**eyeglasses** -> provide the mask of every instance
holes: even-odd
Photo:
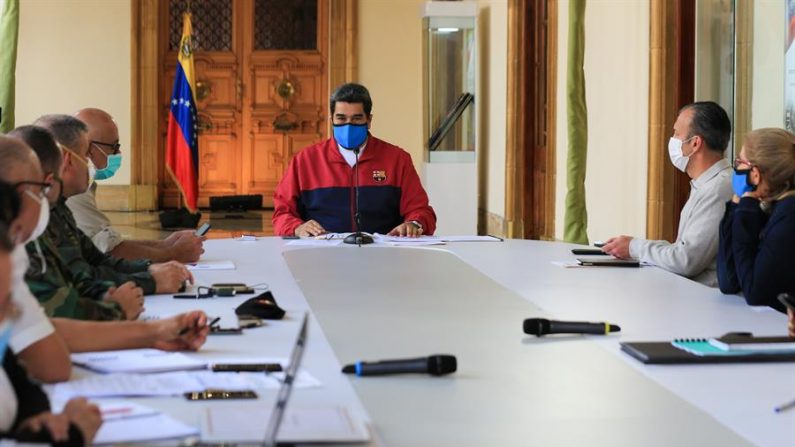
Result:
[[[13,185],[15,189],[21,186],[29,186],[26,189],[30,190],[32,186],[38,186],[40,189],[39,194],[41,198],[45,198],[49,193],[52,187],[53,186],[51,182],[22,181],[17,183]]]
[[[739,169],[738,165],[743,165],[749,167],[746,169],[749,169],[758,166],[748,160],[738,157],[734,159],[734,167],[735,169]]]
[[[92,140],[90,144],[98,147],[103,154],[104,155],[117,155],[120,151],[121,144],[117,142],[118,143],[108,143]],[[109,154],[105,153],[101,146],[110,148],[113,151]]]

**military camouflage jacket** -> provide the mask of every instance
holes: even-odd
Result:
[[[145,259],[130,261],[108,255],[100,251],[88,236],[78,228],[73,215],[65,203],[65,199],[61,199],[52,210],[49,224],[45,233],[55,245],[65,267],[72,275],[76,283],[81,284],[96,281],[110,281],[116,285],[120,285],[128,281],[134,281],[147,295],[155,293],[156,285],[153,276],[147,271],[151,262]]]
[[[64,265],[54,245],[46,233],[33,242],[29,243],[26,247],[30,261],[29,267],[25,275],[25,279],[31,291],[50,317],[62,317],[87,320],[111,320],[124,319],[125,315],[118,303],[102,301],[102,297],[107,289],[113,283],[103,282],[93,282],[85,286],[83,293],[76,286],[71,275]]]

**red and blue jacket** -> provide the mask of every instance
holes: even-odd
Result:
[[[335,140],[331,138],[301,150],[291,161],[274,194],[274,211],[273,218],[274,232],[278,235],[293,235],[297,226],[309,220],[315,220],[329,232],[354,232],[354,205],[355,201],[354,180],[355,169],[349,166],[339,151]],[[369,135],[366,146],[358,161],[359,185],[359,205],[362,231],[385,234],[404,222],[416,220],[423,226],[423,234],[430,235],[435,231],[436,217],[408,153],[400,148]]]

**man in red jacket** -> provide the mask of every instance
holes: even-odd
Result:
[[[415,237],[434,234],[436,217],[408,153],[398,147],[370,135],[372,101],[366,87],[351,83],[340,86],[331,96],[330,103],[334,136],[327,140],[305,148],[292,159],[274,195],[273,225],[276,235],[316,236],[328,232],[355,232],[355,194],[356,176],[358,171],[359,203],[361,230],[366,232]]]

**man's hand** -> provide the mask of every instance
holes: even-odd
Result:
[[[606,253],[620,259],[628,259],[631,257],[629,251],[630,242],[633,238],[630,236],[620,236],[608,239],[602,249]]]
[[[31,432],[36,433],[46,428],[54,442],[64,442],[68,440],[69,422],[69,418],[64,414],[54,414],[49,412],[45,412],[31,417],[27,419],[20,424],[19,430],[27,430]]]
[[[69,401],[64,408],[63,413],[69,420],[79,428],[83,435],[85,441],[87,445],[91,445],[97,432],[102,424],[102,417],[99,409],[96,405],[89,403],[85,398],[77,398]]]
[[[210,329],[207,324],[207,317],[205,313],[201,311],[194,311],[182,314],[166,319],[152,322],[151,324],[156,326],[157,338],[153,346],[158,349],[169,351],[190,350],[198,350],[205,342]]]
[[[171,255],[172,259],[184,263],[189,263],[198,261],[200,257],[204,252],[203,245],[203,241],[207,238],[197,236],[193,230],[184,230],[173,233],[166,238],[163,243]]]
[[[392,229],[387,235],[394,236],[408,237],[415,238],[421,236],[423,231],[421,227],[412,222],[405,222]]]
[[[129,281],[118,287],[111,287],[107,292],[104,300],[117,302],[122,308],[128,320],[136,320],[144,310],[144,299],[143,290],[131,281]]]
[[[294,232],[295,236],[304,237],[316,236],[324,234],[327,232],[316,220],[310,220],[302,224],[297,227]]]
[[[156,282],[156,293],[160,294],[177,292],[182,287],[184,282],[189,281],[192,285],[193,281],[193,277],[189,270],[181,263],[174,261],[163,263],[153,264],[149,266],[149,270]]]
[[[792,309],[788,309],[788,328],[789,336],[791,337],[795,337],[795,313]]]

